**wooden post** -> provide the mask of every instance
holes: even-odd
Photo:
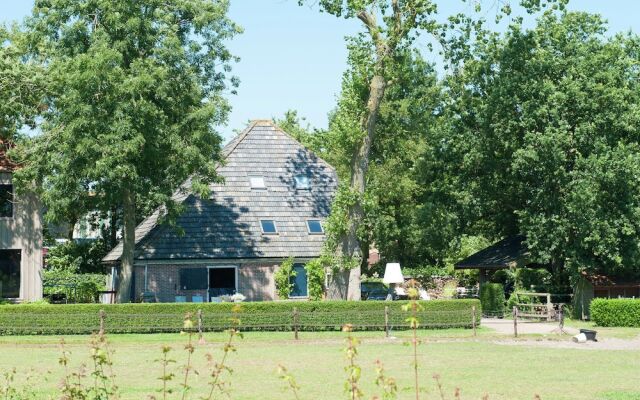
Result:
[[[385,337],[389,338],[389,308],[390,307],[386,306],[384,308],[384,320],[385,328],[384,326],[385,332]]]
[[[563,308],[563,304],[560,304],[559,307],[558,314],[559,312],[558,318],[559,316],[559,333],[562,334],[564,333],[564,329],[563,331],[564,325],[564,319]]]
[[[547,311],[547,321],[551,321],[552,314],[553,308],[551,301],[551,297],[550,293],[547,293],[547,307],[546,305]]]
[[[472,321],[473,335],[475,338],[476,334],[476,305],[472,306]]]
[[[517,306],[514,306],[513,308],[513,312],[514,330],[514,337],[518,338],[517,325],[518,311]]]
[[[203,336],[203,324],[202,311],[200,308],[197,313],[198,321],[198,326],[199,340],[201,340]]]
[[[298,315],[298,309],[299,308],[295,307],[293,309],[293,320],[294,336],[297,341],[299,339],[299,335],[298,328],[299,330],[298,323],[299,322]]]
[[[101,309],[99,312],[100,325],[99,331],[99,335],[104,335],[105,331],[105,313],[104,309]]]

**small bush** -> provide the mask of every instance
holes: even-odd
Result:
[[[590,317],[598,326],[607,327],[640,327],[640,299],[599,299],[593,299],[590,305]]]
[[[480,301],[482,305],[483,313],[489,315],[503,315],[505,307],[505,294],[503,285],[498,283],[486,283],[481,286],[480,295]]]
[[[105,324],[107,333],[119,333],[175,332],[181,330],[184,313],[202,310],[203,318],[203,330],[208,331],[219,331],[229,328],[232,311],[236,304],[230,303],[144,303],[140,304],[116,304],[16,305],[0,306],[0,334],[86,334],[99,330],[99,310],[104,309],[106,315]],[[339,330],[344,324],[352,324],[356,330],[384,330],[384,307],[389,306],[389,323],[393,329],[408,329],[406,313],[401,310],[406,301],[387,302],[383,301],[315,301],[301,302],[280,301],[244,303],[240,317],[242,330],[276,330],[287,331],[293,329],[293,310],[295,306],[299,310],[298,327],[303,331]],[[477,324],[479,323],[480,309],[478,300],[433,300],[420,303],[424,310],[419,313],[420,327],[428,328],[472,327],[472,307],[476,307]]]

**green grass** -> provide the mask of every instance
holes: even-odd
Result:
[[[598,331],[598,336],[622,339],[634,339],[640,335],[640,328],[622,327],[603,327],[597,326],[594,322],[590,321],[570,320],[565,320],[565,326],[577,329],[592,329]]]
[[[531,399],[538,393],[542,399],[573,399],[624,400],[639,399],[637,386],[640,351],[610,351],[543,348],[523,345],[509,346],[496,342],[496,336],[487,329],[480,329],[477,339],[469,337],[470,330],[455,329],[435,331],[418,331],[422,340],[419,350],[420,375],[428,399],[436,398],[433,373],[440,374],[447,398],[453,398],[454,388],[460,387],[463,399],[479,399],[487,392],[491,399]],[[234,371],[231,381],[231,399],[291,399],[291,394],[283,391],[283,384],[277,377],[277,364],[284,364],[300,383],[302,399],[345,399],[343,389],[345,360],[343,351],[345,334],[337,332],[302,332],[300,341],[295,341],[291,332],[252,332],[239,341],[237,353],[231,355],[229,365]],[[186,354],[183,348],[185,337],[177,334],[156,334],[152,335],[112,335],[109,339],[115,351],[114,361],[117,384],[122,388],[122,399],[144,399],[159,387],[160,368],[155,361],[160,355],[160,346],[167,343],[173,347],[172,355],[177,361],[175,372],[180,375],[179,366],[185,362]],[[57,363],[59,357],[58,338],[48,336],[0,337],[0,371],[15,367],[24,374],[31,369],[38,377],[39,389],[42,399],[53,393],[62,375]],[[399,399],[411,399],[412,366],[411,349],[404,344],[410,332],[393,332],[397,339],[385,339],[382,332],[358,332],[354,334],[362,340],[357,361],[363,368],[362,386],[369,399],[374,393],[374,360],[382,360],[389,375],[397,379],[400,390]],[[207,344],[197,346],[194,356],[200,375],[191,382],[197,389],[191,398],[195,399],[206,388],[206,370],[205,353],[220,356],[224,333],[212,333],[205,336]],[[72,365],[77,366],[88,360],[87,336],[66,337],[67,347],[72,353]]]

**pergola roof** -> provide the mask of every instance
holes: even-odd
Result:
[[[528,263],[529,252],[524,243],[526,237],[519,235],[507,237],[492,245],[478,252],[455,264],[455,269],[501,269],[527,265]]]

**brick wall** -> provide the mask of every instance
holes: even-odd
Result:
[[[191,268],[198,267],[207,268],[207,264],[149,264],[147,271],[147,292],[155,293],[155,300],[159,302],[174,302],[176,296],[185,296],[188,302],[192,301],[192,296],[197,295],[203,296],[206,302],[207,290],[180,290],[179,274],[180,268]],[[230,263],[227,265],[239,265],[238,276],[238,292],[246,296],[248,301],[274,300],[275,296],[275,283],[272,276],[278,264],[251,263],[243,264]],[[135,269],[134,274],[135,284],[134,291],[137,301],[140,301],[145,290],[145,267],[138,265]]]

